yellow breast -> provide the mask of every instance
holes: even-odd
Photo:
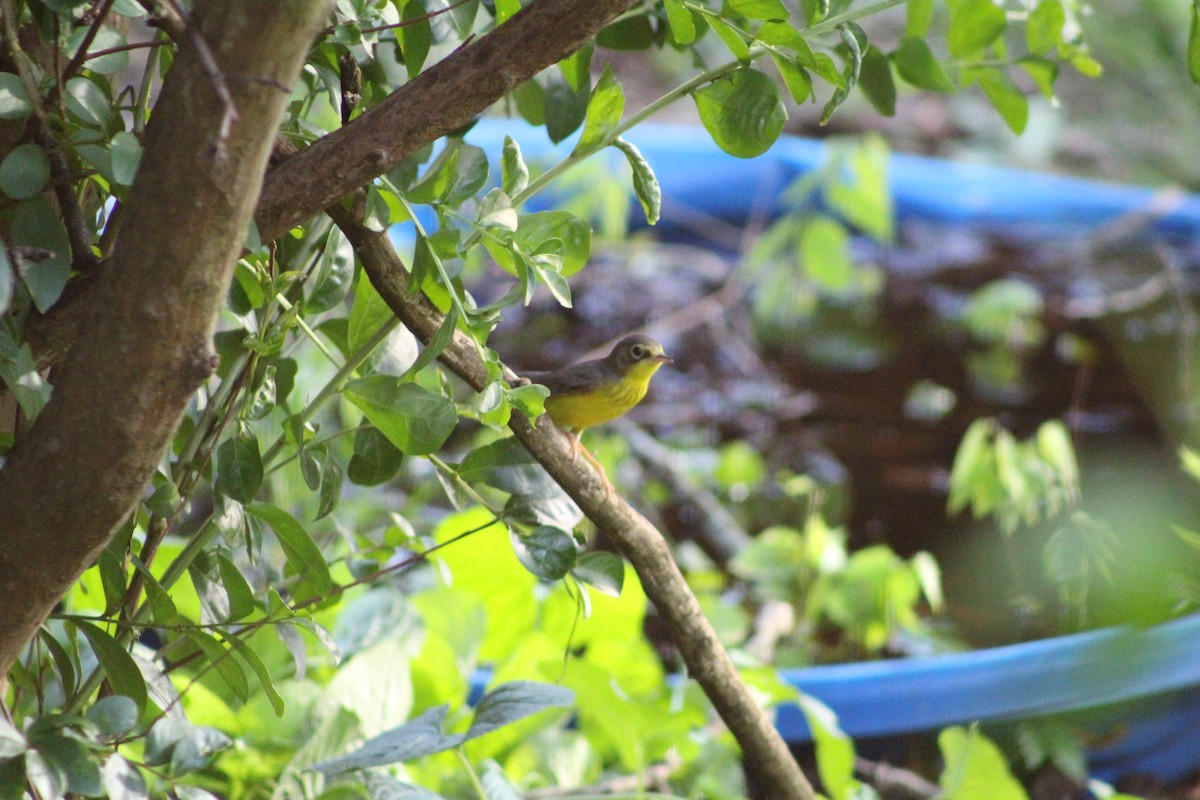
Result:
[[[650,379],[661,365],[657,362],[637,362],[621,379],[602,384],[591,390],[552,395],[545,401],[546,412],[557,425],[577,432],[609,421],[625,414],[641,401],[647,392]]]

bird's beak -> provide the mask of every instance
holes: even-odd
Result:
[[[652,360],[658,363],[663,364],[668,364],[673,363],[673,359],[664,353],[660,353],[652,356]]]

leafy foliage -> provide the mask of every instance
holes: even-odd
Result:
[[[797,104],[823,97],[823,123],[858,89],[883,114],[893,114],[904,84],[941,93],[978,85],[1014,131],[1028,115],[1012,75],[1026,73],[1049,95],[1060,61],[1097,71],[1058,0],[1038,3],[1023,29],[990,0],[950,0],[948,28],[933,32],[934,2],[909,2],[905,35],[897,42],[873,41],[859,22],[896,3],[666,0],[632,10],[558,65],[512,90],[504,105],[558,142],[579,134],[564,160],[539,172],[510,138],[498,156],[469,143],[469,130],[431,143],[367,188],[365,224],[407,237],[411,286],[447,314],[442,329],[422,348],[405,332],[359,268],[347,239],[322,216],[267,245],[249,230],[217,336],[221,368],[192,405],[151,488],[10,674],[12,722],[0,718],[0,785],[45,796],[176,797],[460,796],[515,797],[531,783],[583,786],[610,770],[638,772],[669,756],[680,761],[679,790],[743,793],[731,743],[705,726],[709,708],[694,684],[666,685],[661,661],[642,635],[646,596],[621,557],[592,547],[575,504],[517,444],[496,434],[515,411],[533,421],[543,412],[544,389],[509,385],[488,337],[507,307],[530,303],[540,290],[570,308],[572,278],[589,262],[592,222],[560,207],[527,212],[523,205],[560,174],[609,146],[621,152],[645,220],[656,223],[663,201],[651,164],[621,135],[660,107],[690,95],[713,141],[735,157],[754,157],[774,145],[788,119],[783,90]],[[0,270],[0,377],[28,424],[51,394],[23,334],[30,317],[55,308],[81,262],[108,257],[130,187],[136,182],[156,88],[182,46],[165,38],[130,43],[125,32],[154,5],[122,0],[100,5],[32,0],[5,9],[46,57],[13,46],[0,77],[0,122],[16,131],[45,125],[51,144],[18,136],[0,160],[5,221],[12,234]],[[282,136],[301,146],[350,121],[459,47],[518,14],[520,3],[342,0],[293,92]],[[936,575],[927,561],[876,549],[848,555],[838,534],[816,516],[805,531],[767,530],[736,564],[757,589],[803,603],[811,622],[835,624],[867,652],[883,647],[897,627],[915,626],[917,602],[939,603]],[[804,291],[853,300],[872,294],[878,277],[850,256],[851,228],[886,242],[893,234],[883,143],[840,148],[828,168],[795,188],[796,207],[822,212],[784,220],[750,261],[763,315],[792,316],[805,300],[774,291],[796,277],[771,264],[781,251],[798,257]],[[1053,428],[1026,449],[985,427],[963,459],[952,504],[1017,520],[1072,497],[1071,456]],[[716,48],[729,56],[633,114],[605,49],[689,48],[702,64]],[[866,796],[851,776],[852,748],[828,715],[806,700],[810,721],[821,728],[820,770],[833,797]],[[476,395],[453,382],[435,363],[459,334],[487,363],[489,386]],[[486,257],[511,278],[506,292],[481,305],[470,290]],[[956,775],[998,769],[972,756],[960,733],[947,736]],[[468,711],[471,675],[486,660],[497,686]],[[57,183],[80,205],[75,223],[47,200]],[[149,57],[135,68],[128,51],[146,45]]]

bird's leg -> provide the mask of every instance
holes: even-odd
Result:
[[[595,468],[601,478],[605,488],[606,498],[610,497],[614,494],[615,490],[603,467],[598,461],[582,443],[580,436],[582,432],[570,431],[565,431],[572,443],[572,463],[573,465],[581,452]]]

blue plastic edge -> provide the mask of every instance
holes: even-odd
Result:
[[[1122,185],[1068,176],[1032,172],[979,163],[967,163],[896,153],[889,160],[889,177],[898,216],[992,228],[1019,228],[1025,236],[1060,235],[1066,230],[1092,229],[1130,213],[1147,212],[1165,205],[1167,209],[1148,225],[1158,234],[1172,238],[1200,237],[1200,197],[1180,193],[1168,202],[1162,189]],[[758,212],[776,216],[788,210],[780,193],[797,178],[824,163],[829,150],[824,142],[789,136],[781,137],[766,154],[753,159],[739,159],[720,150],[702,128],[643,123],[625,137],[641,150],[659,179],[665,197],[660,227],[668,231],[684,221],[690,208],[735,224]],[[527,161],[545,161],[566,156],[574,145],[574,137],[554,146],[543,128],[535,128],[520,121],[490,118],[481,120],[464,138],[497,157],[508,134],[520,143]],[[613,149],[593,156],[619,163],[624,157]],[[640,220],[640,209],[630,219]]]

